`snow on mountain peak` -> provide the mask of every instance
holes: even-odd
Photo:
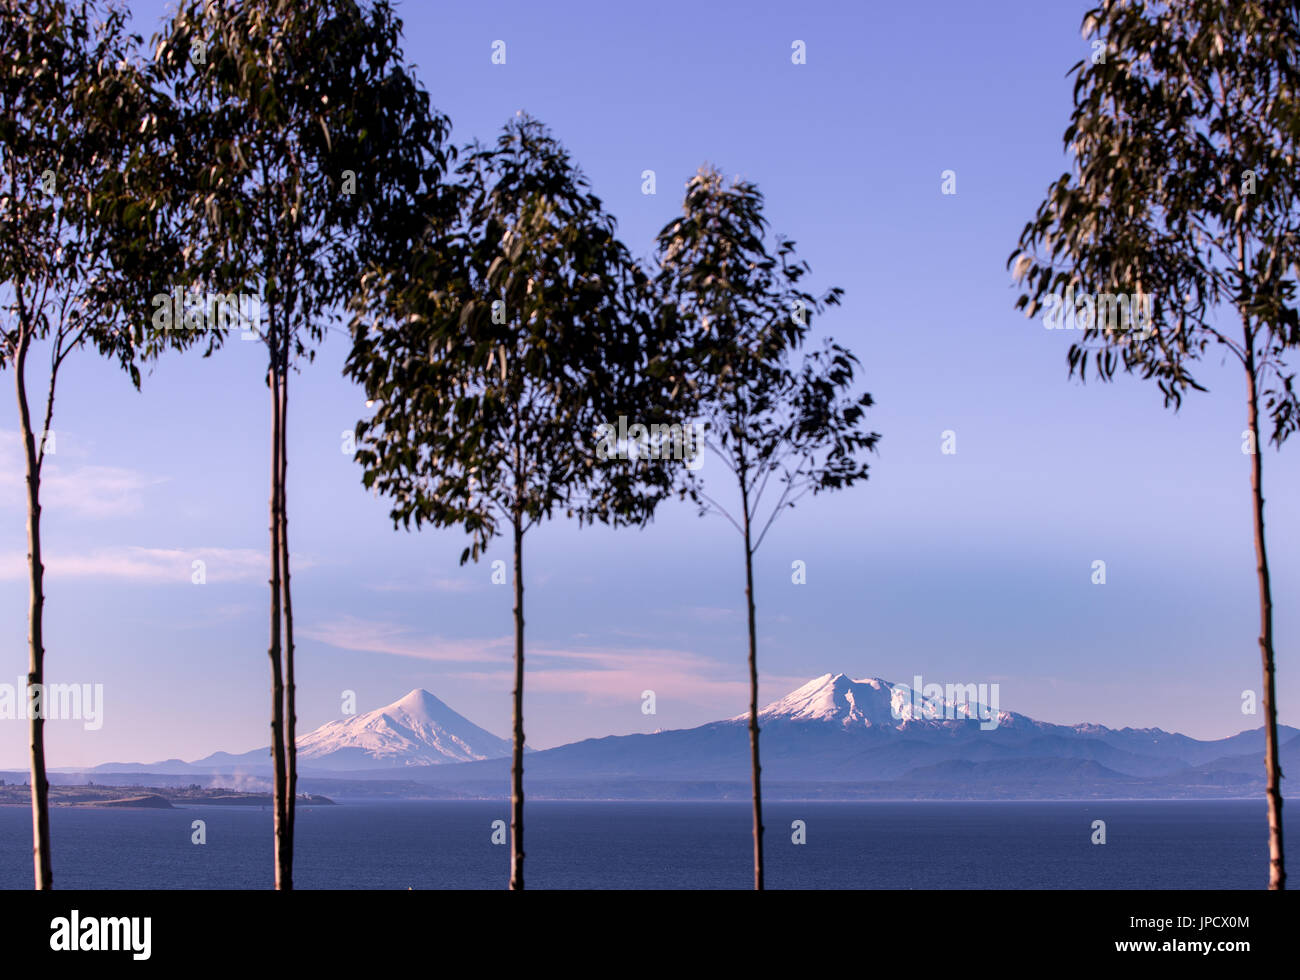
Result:
[[[888,683],[878,678],[855,680],[842,673],[827,673],[810,681],[784,697],[762,708],[759,713],[760,720],[819,721],[837,722],[845,726],[895,724],[890,711],[892,691]]]
[[[892,683],[876,677],[854,679],[843,673],[826,673],[759,710],[760,721],[831,722],[847,728],[902,728],[915,724],[941,724],[945,722],[989,717],[988,709],[967,701],[951,702],[943,698],[923,697],[906,685]],[[1007,712],[997,712],[998,721],[1010,721],[1013,716]],[[731,720],[744,722],[750,715],[746,712]]]
[[[403,713],[413,718],[433,720],[450,715],[460,717],[442,701],[425,689],[414,689],[401,699],[379,710],[388,713]]]
[[[353,767],[425,765],[503,757],[511,753],[511,743],[473,724],[428,691],[416,688],[397,701],[369,712],[329,723],[298,739],[299,759],[337,768]]]

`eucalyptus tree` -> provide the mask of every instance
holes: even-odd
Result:
[[[862,455],[873,450],[881,436],[864,428],[866,410],[873,404],[870,394],[851,394],[859,361],[849,350],[831,341],[798,359],[814,314],[839,303],[843,291],[836,286],[817,298],[800,285],[809,265],[796,259],[794,242],[780,238],[768,244],[762,194],[753,183],[737,180],[729,186],[718,171],[705,167],[687,184],[682,216],[665,225],[657,237],[658,289],[663,305],[676,309],[692,339],[683,354],[695,412],[704,428],[704,448],[726,468],[720,482],[738,490],[739,508],[720,502],[714,480],[705,480],[708,462],[676,470],[701,514],[716,513],[727,519],[742,537],[746,588],[750,698],[749,725],[753,794],[754,888],[764,888],[763,835],[759,746],[756,611],[753,577],[753,557],[777,518],[804,496],[847,488],[867,478],[869,468]]]
[[[356,307],[353,348],[345,371],[363,385],[374,412],[356,425],[364,485],[391,498],[394,526],[460,527],[471,539],[460,555],[461,564],[478,559],[497,535],[508,535],[513,557],[514,678],[510,888],[524,888],[524,539],[528,531],[560,510],[584,523],[643,524],[672,488],[672,461],[601,460],[596,433],[623,417],[660,419],[674,380],[663,362],[647,279],[615,235],[615,225],[568,154],[540,122],[523,115],[507,124],[494,146],[475,144],[462,153],[452,216],[431,223],[425,240],[402,269],[374,270],[369,295]]]
[[[360,286],[363,268],[408,248],[413,216],[439,183],[448,158],[442,143],[450,126],[415,79],[401,52],[401,23],[390,4],[332,0],[310,4],[280,0],[186,0],[158,38],[157,64],[187,115],[199,179],[189,205],[195,225],[221,255],[207,275],[226,292],[251,289],[258,299],[255,332],[266,348],[271,430],[270,591],[271,730],[275,793],[276,888],[291,889],[296,783],[296,689],[287,497],[288,384],[291,370],[311,360],[329,328],[343,320],[346,302]]]
[[[1177,409],[1188,391],[1205,391],[1192,367],[1215,352],[1237,363],[1244,373],[1246,413],[1242,450],[1249,458],[1263,679],[1270,862],[1269,888],[1285,887],[1271,590],[1265,531],[1260,414],[1268,414],[1269,441],[1280,448],[1300,420],[1293,370],[1286,364],[1300,342],[1295,300],[1300,264],[1300,180],[1297,164],[1300,12],[1293,0],[1193,0],[1179,5],[1107,1],[1086,14],[1082,33],[1093,41],[1094,55],[1074,66],[1074,108],[1063,138],[1073,164],[1051,186],[1007,262],[1024,288],[1016,304],[1032,316],[1040,307],[1062,307],[1061,325],[1080,329],[1069,351],[1070,374],[1110,381],[1120,370],[1156,380],[1166,406]],[[1093,295],[1127,297],[1130,314],[1095,300]]]
[[[47,453],[52,453],[55,404],[63,367],[72,353],[90,351],[117,364],[139,388],[141,361],[168,346],[183,346],[191,339],[182,334],[156,335],[149,330],[150,300],[170,278],[178,248],[158,216],[165,211],[173,184],[165,178],[174,116],[140,59],[140,37],[128,33],[124,11],[89,0],[71,3],[34,0],[0,5],[0,177],[0,368],[13,370],[21,448],[25,466],[29,588],[27,697],[29,722],[35,887],[48,890],[53,884],[44,739],[45,603],[41,486]],[[48,366],[35,389],[29,386],[29,366],[37,351],[48,354]]]

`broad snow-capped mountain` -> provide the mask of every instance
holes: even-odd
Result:
[[[891,728],[903,730],[911,726],[978,720],[986,721],[989,728],[1020,718],[979,701],[976,695],[987,695],[985,686],[972,685],[968,697],[927,697],[903,684],[894,684],[875,677],[855,681],[843,673],[836,674],[826,673],[759,710],[760,726],[774,722],[820,722],[838,725],[845,729],[864,728]],[[729,721],[748,721],[749,713],[745,712]]]
[[[347,719],[330,722],[298,739],[298,757],[300,765],[337,769],[356,769],[376,767],[418,766],[498,758],[510,755],[512,746],[508,740],[495,736],[464,718],[428,691],[416,689],[392,704]]]
[[[827,673],[760,709],[760,752],[765,791],[801,799],[810,796],[884,798],[1037,798],[1225,796],[1254,794],[1262,775],[1262,728],[1208,742],[1156,729],[1112,729],[1093,724],[1057,725],[1000,709],[996,691],[977,686],[922,699],[908,685]],[[679,798],[733,795],[743,799],[750,776],[747,713],[693,728],[589,739],[532,754],[525,775],[552,794]],[[413,771],[415,778],[462,792],[503,786],[509,766],[497,760]],[[1281,725],[1284,760],[1300,756],[1300,731]]]

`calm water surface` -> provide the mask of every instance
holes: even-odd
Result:
[[[971,803],[937,802],[767,803],[764,808],[769,888],[1015,889],[1020,888],[1261,888],[1267,881],[1267,839],[1264,803],[1253,801]],[[526,878],[529,888],[747,888],[752,886],[751,812],[745,803],[541,802],[528,803],[525,819]],[[508,879],[509,847],[491,844],[493,820],[510,820],[506,802],[446,801],[351,803],[298,810],[295,876],[297,887],[359,889],[503,888]],[[270,811],[220,806],[167,810],[53,809],[51,819],[55,882],[59,888],[269,888],[272,884],[272,823]],[[30,810],[0,806],[0,888],[31,888]],[[206,821],[206,845],[191,844],[193,820]],[[1106,844],[1091,844],[1093,820],[1106,821]],[[793,845],[791,824],[805,821],[807,844]]]

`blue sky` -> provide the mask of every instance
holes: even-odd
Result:
[[[635,254],[649,255],[653,234],[679,210],[681,185],[706,161],[759,183],[773,228],[797,240],[818,288],[844,286],[844,304],[816,324],[860,355],[882,442],[868,484],[839,495],[808,498],[779,521],[758,555],[759,651],[765,700],[829,670],[900,681],[999,682],[1002,707],[1053,722],[1153,726],[1216,738],[1262,723],[1241,713],[1241,691],[1260,687],[1243,374],[1214,356],[1201,369],[1211,391],[1167,412],[1155,388],[1129,378],[1107,387],[1066,380],[1067,331],[1050,331],[1016,311],[1005,259],[1050,181],[1066,169],[1060,138],[1070,113],[1068,68],[1090,51],[1078,28],[1086,3],[751,4],[725,11],[694,3],[402,4],[408,56],[460,142],[489,138],[521,108],[547,122],[581,164]],[[83,356],[62,378],[46,498],[48,680],[105,684],[104,727],[92,733],[69,721],[47,725],[50,766],[187,758],[268,744],[266,560],[269,418],[262,346],[235,340],[210,360],[182,354],[161,361],[137,394],[110,366]],[[422,686],[496,734],[509,733],[511,589],[490,584],[492,559],[510,559],[504,540],[479,565],[457,566],[463,538],[455,532],[395,533],[384,502],[366,493],[340,439],[364,410],[361,393],[339,375],[348,338],[335,334],[291,384],[290,533],[295,559],[300,731],[337,718],[344,689],[367,711]],[[591,736],[694,725],[746,709],[743,567],[739,538],[726,521],[669,504],[645,532],[594,530],[559,522],[530,533],[525,551],[529,658],[526,733],[538,748]],[[1300,447],[1265,454],[1282,721],[1300,724],[1295,595]],[[22,489],[12,396],[0,416],[0,616],[0,683],[15,683],[26,668]],[[25,727],[0,721],[0,765],[24,765]],[[152,34],[163,5],[133,4],[140,30]],[[208,584],[190,584],[192,560],[207,562]],[[941,195],[941,171],[956,171],[957,195]],[[807,562],[807,585],[790,583],[793,560]],[[640,713],[644,689],[656,690],[657,715]],[[957,454],[939,452],[944,430],[957,432]],[[491,64],[492,41],[506,41],[506,65]],[[656,171],[657,194],[641,194],[643,170]],[[792,41],[806,42],[807,64],[791,64]],[[1091,584],[1095,559],[1107,562],[1107,584]]]

